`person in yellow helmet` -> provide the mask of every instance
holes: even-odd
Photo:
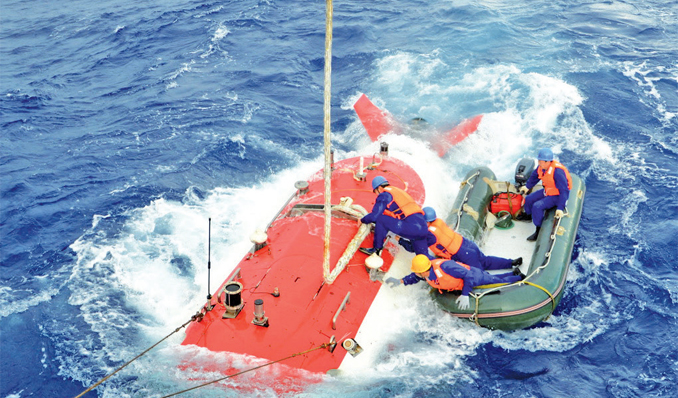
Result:
[[[524,279],[524,275],[520,274],[515,276],[513,272],[501,274],[491,274],[478,268],[474,268],[462,263],[451,260],[443,259],[437,259],[431,260],[425,255],[415,255],[412,261],[411,269],[412,273],[406,276],[399,281],[394,278],[390,278],[385,282],[392,286],[396,286],[400,283],[407,285],[415,284],[423,280],[433,287],[440,290],[455,291],[461,290],[461,294],[456,302],[460,309],[464,310],[469,308],[469,294],[474,287],[488,284],[501,283],[513,283]]]

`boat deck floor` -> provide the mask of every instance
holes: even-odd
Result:
[[[485,255],[495,256],[514,259],[518,257],[523,257],[523,262],[521,269],[522,272],[526,272],[530,264],[535,246],[535,242],[530,242],[525,239],[535,231],[535,227],[532,222],[518,221],[513,220],[513,228],[505,229],[493,228],[486,234],[485,238],[480,247]],[[499,270],[489,272],[493,273],[501,273],[506,271]]]

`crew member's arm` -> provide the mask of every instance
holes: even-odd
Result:
[[[569,197],[569,191],[567,178],[565,173],[562,169],[557,168],[554,173],[554,180],[556,187],[559,191],[559,196],[557,202],[557,209],[565,211],[566,203]]]
[[[408,285],[415,284],[425,279],[423,279],[414,273],[412,273],[402,278],[402,281],[404,285]]]
[[[538,169],[537,167],[531,174],[526,183],[525,186],[528,190],[528,191],[534,187],[539,182]]]
[[[376,221],[377,217],[384,213],[388,204],[394,199],[391,194],[387,192],[381,192],[377,197],[374,205],[371,212],[364,216],[360,221],[365,224],[369,223],[373,223]]]

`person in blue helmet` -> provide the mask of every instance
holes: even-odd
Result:
[[[535,241],[538,237],[545,213],[549,209],[556,208],[555,217],[560,219],[564,214],[565,207],[568,199],[570,190],[572,187],[572,180],[569,171],[562,164],[555,160],[551,148],[542,148],[538,154],[538,167],[533,171],[525,185],[520,188],[520,193],[525,195],[541,180],[544,189],[531,193],[526,196],[523,208],[524,212],[517,215],[516,220],[527,221],[531,219],[536,227],[536,231],[526,239],[529,241]]]
[[[490,270],[507,269],[513,267],[515,272],[520,271],[516,268],[521,265],[523,261],[522,257],[514,259],[503,258],[494,256],[486,256],[473,241],[465,238],[460,234],[451,229],[443,220],[437,217],[435,210],[431,207],[424,207],[423,210],[430,234],[427,237],[427,242],[431,251],[437,258],[451,259],[482,270]],[[399,243],[406,251],[414,252],[411,242],[405,238],[400,238]],[[428,256],[432,259],[435,257]]]
[[[389,231],[401,237],[408,239],[412,243],[413,251],[418,254],[428,254],[427,238],[428,232],[423,210],[408,193],[399,188],[391,186],[384,176],[376,176],[372,181],[373,191],[378,195],[371,212],[361,219],[362,224],[375,223],[373,247],[369,248],[360,248],[361,252],[370,255],[374,253],[380,254]]]

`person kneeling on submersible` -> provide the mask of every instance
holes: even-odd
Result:
[[[413,251],[418,254],[428,254],[428,245],[426,240],[428,232],[423,210],[408,193],[399,188],[391,186],[383,176],[376,176],[372,181],[373,191],[378,194],[371,212],[360,219],[363,224],[375,223],[373,248],[358,248],[362,252],[371,256],[375,252],[378,256],[382,249],[388,232],[392,232],[397,235],[409,239],[412,243]]]
[[[412,261],[411,269],[412,273],[406,276],[399,281],[405,285],[409,285],[417,283],[424,280],[431,286],[441,291],[457,291],[461,290],[461,296],[455,301],[461,310],[465,310],[469,308],[469,294],[474,287],[488,284],[503,283],[513,283],[524,279],[524,274],[516,275],[513,273],[498,274],[494,275],[477,268],[473,268],[465,264],[456,262],[452,260],[440,259],[430,260],[426,255],[416,255]],[[390,278],[385,282],[391,285],[395,284],[394,278]]]

